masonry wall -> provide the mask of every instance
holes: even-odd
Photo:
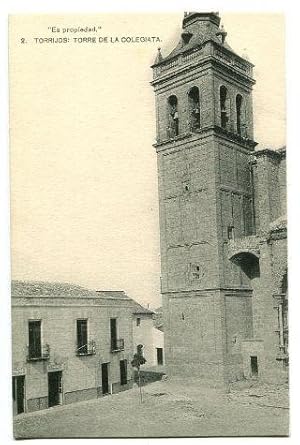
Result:
[[[221,273],[221,287],[250,287],[249,278],[244,274],[242,269],[233,262],[229,260],[229,227],[233,225],[233,232],[232,236],[235,240],[246,236],[250,236],[255,233],[253,189],[250,166],[249,163],[251,151],[220,137],[216,139],[216,159],[217,173],[216,175],[218,187],[217,212],[218,217],[217,222],[219,247],[220,251],[219,257]]]
[[[255,153],[257,161],[254,168],[255,194],[257,228],[260,233],[267,233],[270,228],[270,223],[282,215],[286,207],[285,201],[286,197],[283,191],[285,184],[285,172],[284,165],[280,165],[280,159],[278,154],[270,152],[263,151]]]
[[[253,221],[252,186],[249,165],[249,151],[223,138],[217,138],[213,134],[197,135],[183,141],[177,141],[171,148],[167,147],[158,153],[161,235],[162,291],[166,295],[164,313],[169,320],[166,325],[165,336],[166,361],[170,375],[190,375],[197,376],[203,381],[211,379],[218,384],[242,378],[243,371],[241,345],[242,339],[250,337],[252,332],[252,313],[250,285],[249,280],[237,265],[230,262],[227,248],[228,238],[228,227],[234,215],[235,234],[241,238],[247,229],[252,234]],[[223,294],[218,291],[211,293],[208,289],[220,289],[224,287],[249,288],[247,299],[233,296],[230,303],[225,303]],[[231,341],[227,337],[231,332],[231,326],[238,331],[239,339],[233,354],[231,350]],[[201,342],[203,325],[207,336]],[[188,324],[184,322],[185,311],[189,320]]]
[[[223,374],[222,315],[219,302],[220,296],[218,292],[197,292],[199,293],[190,295],[183,293],[173,297],[170,295],[164,297],[167,301],[167,307],[163,307],[167,318],[163,320],[167,327],[165,341],[166,360],[168,367],[168,374],[171,376],[198,377],[203,383],[213,379],[212,384],[218,385],[223,384]]]
[[[251,377],[250,356],[257,356],[258,364],[258,378],[270,382],[281,382],[286,380],[288,375],[288,368],[280,353],[279,344],[279,333],[278,306],[274,297],[282,292],[282,285],[283,279],[287,272],[287,257],[286,228],[280,224],[277,228],[271,224],[285,212],[285,160],[280,153],[272,152],[258,152],[255,173],[256,210],[258,223],[260,276],[251,282],[253,293],[252,303],[253,309],[253,340],[245,343],[243,347],[245,377]]]
[[[281,214],[286,216],[287,212],[287,194],[286,173],[286,160],[284,155],[281,160],[279,165],[278,172],[279,189],[279,193],[281,208]]]
[[[262,294],[264,301],[265,307],[263,324],[264,328],[263,335],[265,351],[265,363],[264,378],[270,381],[283,381],[287,379],[288,373],[288,369],[287,365],[284,361],[280,360],[279,337],[278,310],[275,303],[274,296],[283,292],[281,287],[283,278],[287,271],[287,249],[286,238],[272,239],[262,247],[262,253],[270,259],[265,267],[269,267],[269,272],[265,281],[265,288]]]
[[[197,289],[217,286],[219,279],[219,274],[216,259],[218,253],[215,241],[216,235],[215,187],[214,160],[214,149],[211,138],[202,140],[198,137],[193,141],[186,142],[184,152],[181,147],[160,153],[158,158],[159,168],[159,183],[161,234],[162,291],[176,291],[188,289]]]

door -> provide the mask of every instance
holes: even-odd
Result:
[[[101,364],[102,380],[102,394],[104,395],[109,393],[109,386],[108,369],[109,363],[103,363]]]
[[[157,350],[157,364],[159,365],[163,365],[163,348],[156,348]]]
[[[127,360],[121,360],[120,363],[120,384],[122,385],[126,385],[127,383]]]
[[[12,381],[13,403],[13,413],[14,415],[19,414],[24,412],[25,392],[25,376],[15,376]]]
[[[58,371],[54,372],[49,372],[48,375],[48,406],[50,407],[62,404],[62,373],[61,371]]]
[[[258,374],[258,363],[257,356],[252,356],[250,357],[251,363],[251,375],[253,378],[257,378]]]

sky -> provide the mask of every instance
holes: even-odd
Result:
[[[155,140],[155,118],[154,95],[150,82],[152,77],[151,66],[156,56],[157,46],[161,46],[163,55],[167,55],[177,43],[181,31],[182,13],[146,15],[14,16],[10,22],[10,95],[11,217],[12,279],[62,281],[102,290],[123,289],[134,299],[153,308],[160,306],[160,273],[157,174],[155,149],[151,146]],[[222,21],[228,34],[227,41],[238,54],[245,55],[255,64],[254,75],[257,82],[254,88],[254,130],[258,148],[277,148],[285,144],[285,87],[284,20],[281,14],[221,14]],[[97,36],[159,36],[161,43],[106,43],[94,45],[90,43],[35,43],[34,38],[67,37],[61,32],[51,33],[47,27],[101,26]],[[27,43],[21,45],[20,38],[25,38]],[[66,34],[71,39],[78,35]]]

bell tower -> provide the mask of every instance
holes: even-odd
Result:
[[[254,200],[251,169],[251,155],[256,144],[253,140],[252,98],[251,93],[254,82],[252,75],[253,64],[233,52],[226,39],[227,33],[220,25],[220,17],[216,12],[204,13],[191,12],[184,15],[179,43],[169,55],[164,56],[159,48],[153,68],[153,81],[156,103],[156,148],[158,163],[161,249],[161,290],[163,298],[166,362],[169,375],[193,376],[203,380],[223,384],[240,377],[242,370],[241,342],[252,336],[251,290],[248,276],[230,260],[230,246],[235,239],[254,235],[255,229]]]

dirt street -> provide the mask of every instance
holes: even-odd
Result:
[[[288,435],[288,403],[287,388],[279,387],[253,386],[249,388],[235,387],[227,395],[217,390],[202,387],[193,382],[167,380],[153,383],[143,387],[144,402],[140,404],[138,387],[132,389],[121,393],[89,401],[56,407],[34,413],[24,414],[17,416],[14,423],[14,433],[16,438],[110,437],[161,437],[176,436],[180,437],[199,436],[283,436]]]

